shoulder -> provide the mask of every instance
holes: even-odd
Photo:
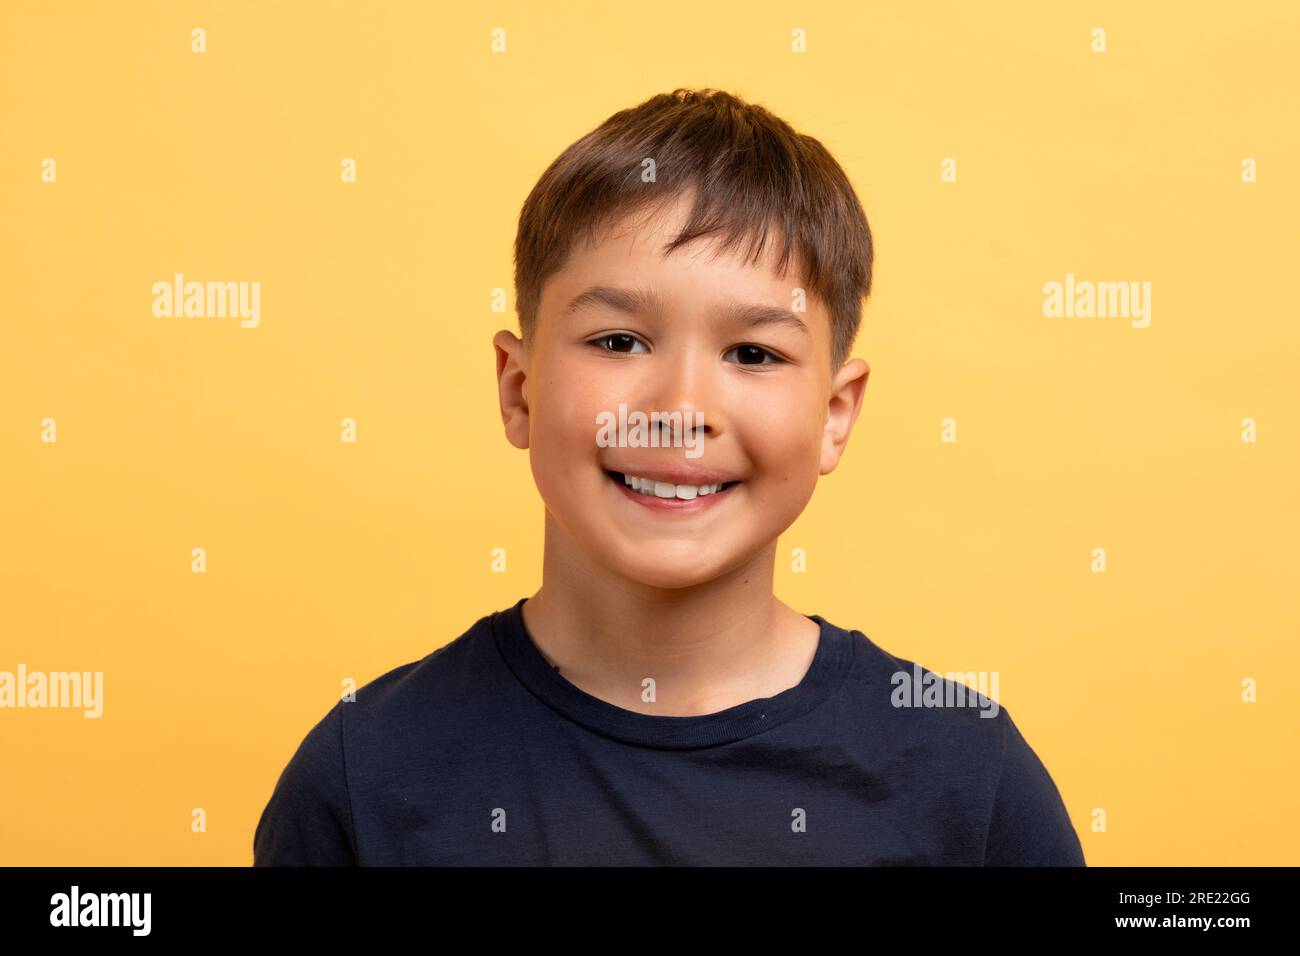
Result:
[[[1055,781],[1006,708],[998,703],[998,672],[938,672],[884,650],[860,632],[853,631],[860,666],[856,668],[857,696],[876,724],[868,738],[889,750],[891,759],[932,781],[942,797],[979,816],[985,833],[984,865],[1085,865],[1081,846]]]
[[[856,684],[853,693],[876,723],[888,726],[892,739],[927,745],[934,759],[957,760],[973,768],[985,768],[993,774],[1005,744],[1007,717],[997,701],[997,675],[977,672],[939,673],[912,660],[888,652],[860,631],[851,631],[856,662],[851,679]]]
[[[378,748],[381,752],[391,743],[394,732],[412,725],[434,732],[442,724],[471,715],[475,708],[500,696],[503,671],[493,629],[494,612],[480,618],[461,634],[421,659],[393,668],[359,688],[354,699],[343,700],[341,717],[343,739],[349,748]]]
[[[338,701],[307,732],[281,773],[254,833],[255,865],[323,865],[351,863],[356,857],[356,833],[352,817],[353,787],[376,767],[402,761],[401,748],[416,740],[428,742],[479,695],[490,693],[494,670],[491,656],[497,653],[491,628],[491,615],[483,616],[457,638],[420,659],[391,669],[358,689],[354,697]],[[419,733],[402,733],[415,728]]]
[[[295,866],[350,865],[355,857],[355,835],[344,767],[341,720],[341,704],[336,704],[308,732],[279,776],[254,832],[254,866]]]
[[[1002,710],[1003,742],[996,792],[990,814],[984,865],[1003,866],[1086,866],[1080,841],[1060,792],[1041,758],[1029,744],[1009,713]]]

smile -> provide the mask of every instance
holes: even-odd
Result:
[[[686,507],[694,509],[726,496],[729,490],[741,482],[731,481],[716,484],[696,485],[675,484],[615,471],[606,471],[607,476],[615,483],[626,496],[648,506],[677,510]]]

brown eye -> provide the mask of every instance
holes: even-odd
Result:
[[[631,352],[632,347],[640,343],[635,337],[625,333],[610,333],[589,341],[590,345],[602,351],[626,353]],[[611,342],[616,343],[615,347],[606,348],[604,344]]]
[[[747,344],[735,347],[732,351],[737,352],[740,359],[740,364],[751,365],[779,364],[782,360],[773,353],[759,346]],[[763,362],[764,356],[772,358],[773,362]]]

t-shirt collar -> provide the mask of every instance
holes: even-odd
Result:
[[[522,598],[510,608],[492,614],[492,630],[501,653],[514,675],[538,698],[555,711],[597,733],[623,742],[660,749],[690,749],[734,742],[772,728],[810,711],[829,696],[847,675],[856,646],[850,633],[832,625],[819,615],[805,615],[820,626],[820,641],[809,669],[798,684],[771,697],[752,700],[711,714],[694,716],[649,715],[623,709],[583,691],[558,673],[542,654],[526,630],[521,609],[528,598]]]

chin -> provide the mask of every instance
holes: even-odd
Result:
[[[724,574],[725,566],[717,561],[702,561],[698,547],[665,549],[663,553],[633,546],[632,553],[615,557],[601,557],[603,564],[623,577],[649,587],[665,589],[683,589],[707,583]],[[684,554],[673,554],[680,551],[688,552]]]
[[[717,576],[712,574],[686,576],[678,574],[658,575],[648,574],[644,568],[637,568],[624,573],[624,576],[644,586],[664,590],[673,590],[684,589],[699,586],[714,580]]]

